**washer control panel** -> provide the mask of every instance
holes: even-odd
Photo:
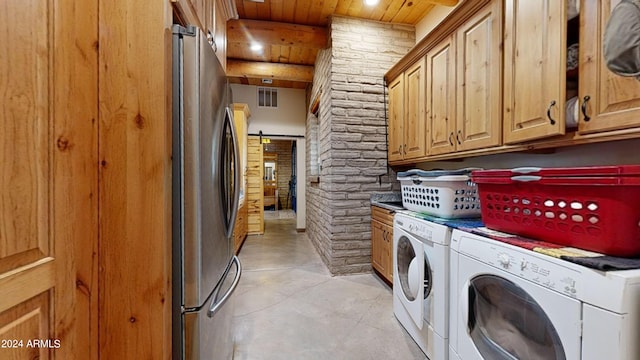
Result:
[[[513,247],[497,241],[476,236],[468,237],[462,236],[460,240],[460,253],[491,266],[532,282],[544,287],[574,298],[578,297],[581,291],[580,272],[576,270],[545,259],[546,255],[534,253],[530,250]]]
[[[445,225],[439,224],[404,213],[396,213],[394,219],[394,228],[398,228],[407,232],[423,242],[431,242],[448,246],[450,242],[451,229]]]

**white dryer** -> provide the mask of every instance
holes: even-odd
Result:
[[[459,230],[453,230],[451,242],[450,358],[469,360],[489,359],[600,360],[625,360],[640,359],[640,344],[637,340],[640,335],[640,270],[614,271],[604,272],[588,268],[556,258]]]
[[[394,219],[393,254],[394,277],[393,296],[393,307],[395,316],[430,360],[447,360],[448,356],[449,258],[449,246],[451,231],[450,227],[410,216],[408,213],[397,212]]]

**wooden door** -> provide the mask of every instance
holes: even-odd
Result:
[[[490,147],[500,145],[502,117],[501,106],[502,95],[501,90],[502,55],[501,50],[502,39],[501,26],[501,1],[495,0],[476,14],[457,31],[457,82],[456,141],[462,142],[457,145],[457,150],[467,150]]]
[[[403,160],[403,147],[404,141],[403,137],[404,131],[404,119],[405,115],[404,98],[404,75],[401,74],[389,84],[389,106],[388,129],[388,161],[391,162]]]
[[[455,78],[455,54],[454,41],[453,37],[449,37],[428,52],[426,56],[427,66],[427,89],[426,94],[427,100],[427,104],[426,108],[427,114],[428,133],[430,141],[428,146],[430,155],[434,155],[451,152],[456,150],[456,143],[455,134],[456,128],[455,111],[456,101]]]
[[[0,359],[84,359],[97,358],[97,323],[94,315],[97,309],[97,271],[96,267],[97,235],[97,63],[97,1],[80,2],[36,0],[32,1],[5,0],[0,13],[0,172],[0,338]],[[43,341],[34,347],[34,341]]]
[[[523,0],[505,0],[504,57],[504,98],[503,113],[504,119],[503,130],[505,143],[514,143],[556,135],[565,134],[564,110],[565,101],[566,37],[566,5],[564,1],[546,0],[537,1]]]
[[[263,149],[259,136],[248,136],[247,145],[247,191],[246,198],[248,209],[248,234],[264,234],[264,224],[263,217],[264,213],[263,198],[264,191]]]
[[[602,40],[605,27],[613,9],[612,3],[618,3],[618,1],[605,0],[601,1],[586,1],[581,9],[580,50],[579,79],[579,94],[581,109],[579,119],[579,133],[589,133],[607,130],[614,130],[640,126],[640,81],[633,78],[619,76],[608,70],[604,61]]]
[[[423,58],[405,72],[406,89],[405,94],[406,117],[404,125],[404,135],[403,154],[405,159],[416,159],[426,156],[426,142],[427,136],[426,131],[425,108],[425,92],[426,88],[425,81],[425,62]]]

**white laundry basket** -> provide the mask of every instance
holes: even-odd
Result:
[[[413,170],[398,173],[397,179],[401,182],[401,192],[403,205],[406,209],[442,218],[460,218],[479,217],[481,212],[480,203],[476,185],[471,181],[470,172],[476,169],[466,169],[443,171],[433,171]]]

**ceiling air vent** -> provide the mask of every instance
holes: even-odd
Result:
[[[264,87],[258,87],[258,99],[257,103],[259,108],[278,108],[278,91],[276,88]]]

